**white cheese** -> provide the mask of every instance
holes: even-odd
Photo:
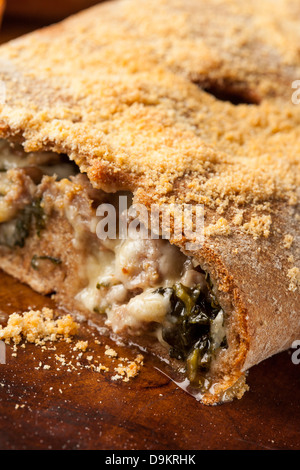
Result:
[[[157,240],[127,239],[108,244],[110,249],[101,249],[92,256],[88,257],[86,265],[86,274],[88,278],[88,284],[76,297],[88,310],[92,311],[96,309],[101,312],[105,309],[110,323],[115,330],[127,326],[138,329],[142,324],[151,322],[162,323],[170,309],[170,295],[163,295],[152,292],[159,286],[171,286],[180,280],[187,258],[181,253],[179,249],[171,245],[166,240]],[[68,217],[72,219],[73,225],[78,224],[69,212]],[[101,246],[105,247],[105,241]],[[142,293],[136,293],[138,289]]]
[[[223,310],[220,310],[220,311],[215,319],[212,323],[211,328],[211,335],[213,343],[213,346],[215,349],[219,348],[223,340],[226,335],[226,332],[224,324],[224,315]]]
[[[170,295],[162,295],[154,292],[150,289],[134,297],[125,305],[109,309],[107,312],[107,324],[112,328],[115,333],[122,331],[126,327],[136,331],[142,327],[146,323],[154,322],[160,324],[164,322],[166,315],[170,312],[171,306],[170,299]]]
[[[170,300],[170,295],[162,295],[149,290],[131,299],[127,306],[127,310],[130,317],[132,317],[135,321],[140,322],[147,322],[145,323],[153,322],[162,323],[167,315],[170,311],[171,307]]]

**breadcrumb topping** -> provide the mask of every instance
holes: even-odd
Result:
[[[231,235],[230,229],[242,223],[236,212],[246,210],[251,220],[244,227],[244,233],[256,239],[269,237],[274,223],[272,215],[257,216],[258,208],[263,204],[278,201],[295,206],[299,203],[300,171],[300,109],[291,102],[291,83],[300,77],[299,52],[300,33],[296,20],[300,15],[299,6],[282,1],[262,6],[259,1],[245,2],[226,0],[167,0],[154,0],[150,3],[137,0],[120,0],[113,3],[105,3],[65,21],[62,26],[52,26],[1,47],[1,77],[7,85],[5,105],[0,112],[3,123],[1,136],[22,135],[26,152],[44,148],[69,155],[89,177],[93,185],[111,191],[126,189],[136,194],[146,195],[155,203],[171,202],[200,203],[222,215],[233,206],[236,214],[233,221],[226,215],[228,227],[218,221],[219,229],[208,228],[207,237]],[[237,105],[219,99],[204,91],[215,87],[246,97],[250,103]]]
[[[263,237],[268,238],[269,235],[272,222],[272,219],[270,215],[266,215],[262,216],[253,216],[250,221],[250,222],[244,224],[243,226],[243,230],[247,233],[252,235],[254,239],[258,239],[259,237]]]
[[[292,235],[288,234],[286,235],[285,235],[283,240],[284,248],[289,249],[290,249],[293,243],[294,239],[294,237]]]
[[[209,226],[205,227],[204,232],[205,236],[225,236],[230,235],[231,231],[228,221],[224,218],[220,218],[215,224],[207,225]]]
[[[290,280],[289,289],[290,291],[294,292],[299,288],[300,284],[300,270],[298,267],[294,267],[289,270],[287,275]]]

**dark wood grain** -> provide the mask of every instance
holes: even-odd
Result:
[[[39,20],[43,19],[47,21],[58,21],[72,14],[101,2],[101,0],[63,0],[59,1],[47,0],[6,0],[6,13],[7,17],[20,18],[31,21],[32,19]]]
[[[7,346],[7,364],[0,367],[0,449],[127,449],[177,450],[212,449],[300,449],[299,423],[300,419],[299,389],[300,385],[299,366],[293,365],[288,352],[279,355],[252,369],[249,378],[250,390],[242,400],[216,407],[205,407],[176,386],[172,381],[156,369],[157,363],[152,357],[146,357],[145,365],[139,376],[128,383],[111,381],[112,372],[99,374],[87,369],[69,372],[65,366],[60,368],[54,356],[63,353],[68,359],[72,354],[72,346],[65,343],[57,343],[57,352],[45,351],[33,345],[27,345],[26,349],[18,348],[17,357],[12,356],[12,347]],[[0,272],[0,319],[4,324],[8,314],[25,310],[30,307],[35,308],[52,305],[52,301],[39,295],[6,275]],[[90,326],[82,324],[79,335],[80,339],[88,339],[94,355],[98,354],[106,365],[112,367],[112,359],[104,357],[104,346],[114,344]],[[135,357],[137,351],[127,347],[115,346],[120,356]],[[36,369],[40,362],[51,366],[50,370]],[[101,341],[100,346],[94,343],[95,337]]]

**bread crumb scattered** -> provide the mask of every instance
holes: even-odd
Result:
[[[78,325],[69,314],[60,318],[54,319],[54,313],[52,309],[44,308],[41,310],[33,310],[19,314],[15,313],[10,316],[6,327],[4,328],[0,325],[0,340],[4,340],[8,343],[12,340],[15,344],[19,344],[23,339],[31,343],[38,343],[48,341],[55,341],[62,338],[66,339],[76,334],[78,330]]]
[[[70,339],[72,341],[73,336],[78,333],[79,325],[74,321],[70,315],[59,318],[55,318],[53,310],[44,307],[42,310],[33,310],[19,314],[13,313],[9,318],[6,327],[0,326],[0,340],[4,340],[8,343],[13,342],[13,356],[17,356],[18,347],[25,347],[25,342],[18,346],[22,340],[26,342],[32,343],[41,348],[43,352],[50,351],[56,351],[56,347],[46,345],[47,342]],[[66,367],[66,372],[78,371],[78,375],[82,369],[87,369],[97,373],[106,372],[110,371],[109,367],[101,364],[96,354],[85,355],[88,349],[89,342],[80,340],[76,342],[75,346],[70,350],[71,352],[79,351],[67,359],[65,354],[54,354],[54,356],[47,356],[47,359],[54,359],[59,363],[60,367],[54,366],[54,370],[59,371]],[[120,365],[112,370],[117,373],[110,378],[114,381],[122,379],[125,383],[137,376],[143,365],[143,356],[140,354],[132,361],[127,358],[120,358]],[[118,356],[118,352],[106,344],[104,354],[114,361]],[[43,361],[40,361],[34,370],[50,370],[51,366]],[[101,345],[101,341],[95,340],[95,344]],[[64,392],[59,388],[59,394]]]
[[[106,351],[105,349],[105,355],[109,356],[110,357],[116,357],[118,356],[117,352],[113,349],[106,345],[105,347]]]
[[[86,352],[86,351],[88,347],[88,341],[78,341],[75,346],[73,350],[76,351],[76,350],[84,352]]]
[[[128,365],[124,366],[122,364],[118,364],[120,365],[114,369],[117,373],[117,374],[118,375],[114,376],[114,380],[123,379],[124,382],[127,382],[132,378],[136,377],[140,371],[143,365],[144,356],[143,358],[143,356],[139,354],[134,360],[135,361],[128,361]]]

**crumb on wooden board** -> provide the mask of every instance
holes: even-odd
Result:
[[[143,365],[144,357],[139,353],[134,360],[118,356],[118,352],[108,345],[105,345],[104,357],[111,362],[110,367],[101,363],[101,356],[92,349],[89,341],[78,339],[78,334],[81,326],[69,315],[57,316],[53,309],[44,308],[40,310],[30,310],[21,314],[14,313],[9,316],[7,324],[4,328],[0,324],[0,340],[4,341],[8,344],[12,343],[12,357],[17,357],[17,352],[19,347],[24,349],[28,343],[33,344],[45,351],[50,352],[54,351],[53,358],[57,364],[56,371],[63,367],[66,368],[67,372],[76,371],[80,373],[80,370],[85,369],[98,373],[106,373],[111,371],[115,374],[111,378],[112,381],[120,380],[127,382],[138,375]],[[63,341],[70,344],[70,348],[71,358],[66,358],[66,354],[58,354],[55,343]],[[51,371],[54,367],[49,365],[45,359],[45,362],[40,361],[35,370]],[[103,344],[97,339],[94,340],[95,345]],[[118,365],[116,366],[115,362],[118,358]]]

